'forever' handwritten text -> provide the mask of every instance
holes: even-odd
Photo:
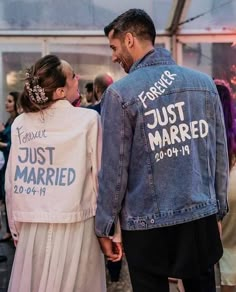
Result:
[[[47,137],[46,132],[46,130],[41,130],[30,132],[26,132],[22,130],[22,127],[17,127],[16,130],[17,130],[17,134],[19,141],[20,144],[29,142],[30,141],[36,139],[46,138]]]

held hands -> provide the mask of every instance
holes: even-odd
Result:
[[[121,260],[123,254],[122,243],[120,242],[114,242],[108,237],[98,237],[99,242],[102,250],[104,254],[107,258],[107,260],[109,260],[113,262],[117,262],[117,261]]]

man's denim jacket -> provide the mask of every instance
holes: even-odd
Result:
[[[221,219],[228,211],[227,198],[228,170],[228,161],[226,140],[222,109],[215,85],[210,77],[202,73],[178,66],[172,59],[168,51],[160,48],[148,53],[145,57],[133,64],[128,75],[111,85],[103,96],[102,109],[103,142],[102,165],[99,175],[99,188],[98,203],[96,215],[96,232],[98,236],[107,236],[112,233],[113,225],[120,216],[121,228],[125,230],[142,230],[173,225],[191,221],[217,213]]]

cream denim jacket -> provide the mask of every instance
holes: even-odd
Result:
[[[52,223],[70,223],[85,220],[95,215],[97,194],[97,175],[100,164],[101,146],[101,135],[100,118],[96,111],[73,107],[67,100],[60,100],[53,104],[49,109],[36,113],[24,113],[17,117],[12,126],[12,144],[6,174],[6,181],[5,185],[6,193],[6,201],[10,228],[14,239],[18,240],[19,228],[21,222]]]

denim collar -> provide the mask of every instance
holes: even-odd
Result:
[[[172,65],[176,64],[174,60],[172,58],[170,52],[163,48],[155,48],[157,49],[153,49],[150,51],[140,59],[135,62],[131,67],[129,71],[129,73],[130,73],[140,68],[153,65]]]

